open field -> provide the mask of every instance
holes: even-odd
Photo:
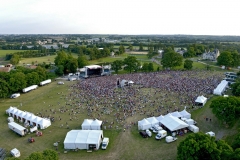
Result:
[[[0,50],[0,58],[3,57],[7,56],[5,55],[8,54],[19,52],[23,52],[28,50]]]
[[[132,116],[128,116],[125,121],[115,122],[115,113],[119,110],[113,106],[110,109],[111,111],[109,115],[102,111],[99,120],[107,120],[109,123],[104,125],[108,126],[110,122],[114,121],[113,127],[105,129],[103,135],[110,138],[110,143],[106,151],[100,150],[88,154],[85,149],[77,152],[70,151],[66,154],[63,153],[63,142],[67,132],[72,129],[80,129],[82,121],[87,118],[98,117],[97,112],[89,113],[85,108],[86,102],[83,103],[84,97],[78,98],[72,96],[78,93],[82,93],[78,89],[70,86],[78,82],[72,82],[66,81],[64,85],[58,85],[54,80],[52,83],[46,86],[40,87],[36,90],[23,94],[18,99],[1,99],[0,104],[0,112],[1,114],[0,119],[3,123],[0,127],[1,132],[0,137],[0,145],[8,150],[8,151],[15,147],[21,150],[22,158],[26,157],[31,153],[37,151],[41,151],[45,149],[54,149],[53,144],[55,142],[60,141],[59,152],[60,159],[79,159],[79,155],[83,159],[105,159],[141,159],[176,159],[177,151],[177,146],[187,135],[192,133],[182,136],[178,136],[178,140],[170,144],[166,144],[164,140],[158,141],[154,139],[155,133],[152,138],[143,139],[139,134],[137,130],[137,125],[133,125],[123,133],[122,129],[126,123],[127,125],[147,117],[147,114],[152,113],[156,116],[166,113],[166,107],[160,112],[156,112],[156,106],[151,104],[154,100],[162,101],[162,105],[171,107],[170,110],[174,110],[173,101],[180,110],[182,110],[186,104],[182,104],[178,101],[180,96],[176,93],[163,90],[156,94],[154,89],[142,88],[141,93],[142,101],[146,98],[151,100],[145,104],[143,110],[145,110],[146,114],[140,114],[140,111]],[[40,113],[45,116],[54,116],[55,120],[49,128],[43,130],[43,137],[37,137],[33,134],[30,134],[25,137],[18,137],[15,133],[8,129],[7,122],[7,116],[4,111],[10,107],[8,106],[15,106],[22,110],[28,111],[35,114]],[[218,138],[226,137],[226,135],[233,135],[236,131],[235,127],[232,129],[224,128],[212,113],[209,108],[210,100],[204,107],[196,110],[189,108],[188,111],[192,113],[192,117],[196,120],[201,131],[206,132],[211,130],[215,132]],[[67,109],[69,110],[77,108],[80,101],[82,108],[79,108],[78,113],[71,115],[69,111],[64,112],[60,112],[60,109]],[[97,106],[97,103],[103,107],[108,105],[101,104],[102,100],[99,102],[95,102],[93,98],[90,104],[94,103],[93,107]],[[35,138],[36,142],[31,144],[27,142],[27,139],[32,136]],[[125,91],[118,89],[116,91],[120,95],[124,95]],[[213,122],[205,122],[205,117],[211,118]],[[69,124],[70,129],[67,129],[66,122]],[[56,113],[51,112],[50,109],[56,111]],[[137,100],[139,95],[134,96]],[[167,77],[171,75],[163,75]],[[181,95],[182,98],[186,97]],[[167,100],[162,100],[163,98]]]

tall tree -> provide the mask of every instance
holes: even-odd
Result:
[[[13,92],[17,92],[21,90],[27,86],[27,82],[25,78],[25,74],[20,72],[18,72],[14,74],[13,74],[11,79],[10,77],[9,86],[11,87],[11,91]]]
[[[20,59],[19,55],[17,54],[13,54],[12,58],[10,59],[10,63],[14,65],[17,65],[19,63]]]
[[[192,61],[188,59],[187,58],[184,62],[184,68],[188,70],[191,70],[193,66],[192,63],[193,65],[193,61]]]
[[[125,49],[123,45],[120,45],[119,48],[119,54],[121,54],[125,53]]]
[[[148,71],[152,72],[153,71],[154,71],[153,63],[148,63]]]
[[[145,62],[142,67],[142,71],[147,72],[148,70],[148,63]]]
[[[163,66],[163,68],[168,68],[166,67],[172,68],[177,66],[181,66],[182,65],[183,57],[179,54],[173,51],[167,51],[169,52],[165,52],[163,57],[161,61],[161,63]]]
[[[76,58],[71,57],[70,56],[67,60],[65,67],[66,67],[66,72],[67,72],[70,73],[68,72],[75,73],[77,70],[78,66],[78,62]]]
[[[79,68],[83,68],[84,66],[88,65],[88,61],[86,56],[82,54],[79,55],[77,61],[78,59],[78,66]]]
[[[177,148],[177,159],[180,160],[201,160],[205,159],[210,160],[219,160],[221,159],[220,154],[221,156],[221,151],[217,148],[217,144],[215,142],[215,137],[211,137],[203,133],[199,133],[192,134],[188,136],[185,140],[180,142],[179,146]]]
[[[143,51],[144,49],[143,48],[143,44],[141,42],[139,46],[139,51]]]
[[[121,60],[115,60],[111,65],[111,67],[115,72],[116,73],[118,74],[118,71],[122,69],[123,61]]]
[[[133,71],[138,70],[139,66],[140,68],[140,63],[139,62],[136,58],[135,56],[128,56],[128,57],[123,60],[125,61],[123,61],[125,65],[126,65],[124,69],[130,72],[131,74],[132,72]]]
[[[217,64],[219,65],[223,65],[229,67],[233,66],[233,62],[234,60],[232,56],[231,52],[227,51],[222,52],[218,57],[217,60]]]
[[[10,94],[10,90],[9,87],[10,89],[9,83],[8,83],[4,80],[0,78],[0,98],[5,98]]]

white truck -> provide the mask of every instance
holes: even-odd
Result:
[[[109,143],[109,138],[105,137],[104,138],[102,142],[102,149],[104,149],[104,151],[107,147]]]
[[[196,125],[198,123],[192,119],[187,119],[183,121],[189,125]]]
[[[156,140],[159,140],[167,136],[167,131],[163,130],[160,130],[156,136],[155,137]]]
[[[214,137],[215,135],[215,133],[211,131],[209,132],[205,133],[211,137]]]
[[[169,143],[177,140],[177,138],[172,136],[167,136],[165,140],[166,140],[167,143]]]
[[[27,133],[27,129],[24,127],[14,122],[12,122],[8,123],[9,130],[10,129],[21,136],[25,136]]]
[[[22,91],[25,93],[35,89],[37,89],[38,85],[33,85],[31,86],[30,86],[26,88],[25,87]]]
[[[43,86],[43,85],[51,83],[51,79],[50,79],[40,82],[40,85]]]

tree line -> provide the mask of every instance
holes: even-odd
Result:
[[[19,66],[18,66],[13,70],[12,70],[8,73],[4,72],[0,72],[0,98],[5,98],[9,96],[13,93],[20,92],[25,88],[32,85],[37,85],[41,83],[39,82],[46,80],[46,79],[50,79],[54,77],[55,76],[46,70],[46,69],[39,66],[35,69],[31,69]]]

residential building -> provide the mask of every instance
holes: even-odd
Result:
[[[215,51],[214,49],[211,53],[209,49],[208,53],[205,49],[205,53],[203,53],[203,59],[205,60],[209,60],[216,61],[217,59],[220,54],[219,50],[217,49],[215,49]]]

